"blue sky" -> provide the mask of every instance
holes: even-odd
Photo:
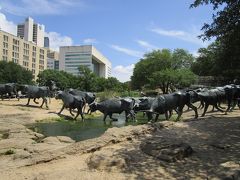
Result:
[[[104,55],[112,62],[112,76],[116,77],[123,82],[129,80],[133,70],[134,64],[137,63],[144,53],[151,51],[153,49],[158,49],[167,48],[172,50],[176,48],[183,48],[196,55],[197,50],[201,47],[206,47],[210,42],[203,42],[196,37],[202,33],[200,29],[205,22],[211,22],[212,10],[210,6],[204,6],[192,9],[189,9],[190,4],[195,0],[0,0],[0,28],[11,33],[16,33],[16,24],[23,22],[27,16],[31,16],[35,22],[45,25],[46,35],[50,37],[50,47],[57,50],[59,46],[68,45],[73,45],[92,44]]]

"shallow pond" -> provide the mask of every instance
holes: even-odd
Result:
[[[138,122],[134,122],[130,120],[126,124],[124,113],[119,115],[115,115],[113,116],[118,118],[118,121],[113,121],[111,122],[109,118],[106,119],[106,123],[103,122],[103,116],[95,117],[91,117],[93,116],[86,117],[86,119],[83,123],[79,117],[78,121],[68,120],[61,118],[59,118],[59,120],[52,122],[41,122],[30,125],[29,128],[36,132],[40,133],[46,136],[67,136],[77,141],[80,141],[97,137],[101,136],[108,128],[113,127],[120,127],[128,125],[137,125],[147,123],[147,118],[142,116],[142,114],[138,114],[137,117]]]

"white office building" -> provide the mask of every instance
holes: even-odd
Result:
[[[84,45],[80,46],[66,46],[60,47],[59,65],[59,69],[75,75],[79,75],[79,71],[78,68],[81,64],[87,67],[98,76],[101,77],[107,78],[111,76],[111,62],[98,51],[94,46],[90,45]]]
[[[27,17],[24,23],[20,24],[17,25],[17,36],[25,40],[25,41],[29,41],[34,43],[38,46],[40,47],[44,47],[44,39],[45,27],[46,26],[35,23],[34,24],[34,20],[30,17]]]

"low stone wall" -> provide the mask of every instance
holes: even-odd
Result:
[[[196,83],[197,85],[210,86],[222,86],[230,83],[230,80],[224,77],[220,77],[208,76],[198,76],[198,79]]]

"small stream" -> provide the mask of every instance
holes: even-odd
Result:
[[[112,116],[118,118],[118,121],[113,121],[111,122],[109,118],[106,119],[106,123],[104,124],[103,120],[103,116],[96,117],[92,118],[87,118],[83,123],[79,117],[77,121],[69,120],[63,120],[51,122],[46,122],[36,123],[29,126],[29,129],[42,134],[47,137],[50,136],[67,136],[71,138],[76,141],[80,141],[97,137],[101,136],[108,128],[115,127],[122,127],[128,125],[137,125],[147,123],[147,119],[146,117],[142,117],[142,113],[137,116],[138,121],[134,122],[130,120],[126,124],[125,120],[125,116],[124,113],[122,114]]]

